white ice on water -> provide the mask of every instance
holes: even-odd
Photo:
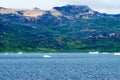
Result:
[[[120,53],[114,53],[114,55],[119,55],[120,57]]]
[[[99,52],[89,52],[89,54],[99,54]]]
[[[16,54],[23,54],[23,52],[19,52]]]
[[[43,55],[44,58],[50,58],[52,56],[47,55]]]

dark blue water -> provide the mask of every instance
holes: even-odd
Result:
[[[120,80],[120,56],[115,56],[112,54],[101,54],[97,55],[81,54],[67,54],[63,53],[65,54],[47,54],[51,56],[51,58],[42,58],[44,57],[42,56],[46,54],[25,54],[20,55],[16,54],[6,55],[0,55],[0,80]]]

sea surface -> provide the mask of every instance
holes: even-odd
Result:
[[[120,80],[120,56],[114,55],[112,53],[108,54],[95,54],[69,53],[44,53],[38,54],[33,53],[35,54],[0,54],[0,80]],[[50,56],[52,57],[43,57],[44,55]]]

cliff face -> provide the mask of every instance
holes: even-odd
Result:
[[[0,7],[0,52],[4,52],[9,51],[7,52],[18,51],[31,51],[52,52],[75,52],[96,51],[120,51],[120,18],[120,14],[114,15],[104,14],[93,10],[87,6],[81,5],[68,5],[60,7],[55,7],[52,9],[48,11],[44,10],[40,10],[39,8],[35,8],[31,10],[27,9],[20,10],[16,9],[12,9]]]

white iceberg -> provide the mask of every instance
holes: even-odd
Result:
[[[16,54],[23,54],[23,52],[19,52]]]
[[[44,58],[50,58],[52,56],[47,55],[43,55]]]
[[[89,52],[89,54],[99,54],[99,52]]]
[[[120,53],[114,53],[114,55],[119,55],[120,57]]]
[[[5,53],[3,54],[8,55],[10,53]]]

